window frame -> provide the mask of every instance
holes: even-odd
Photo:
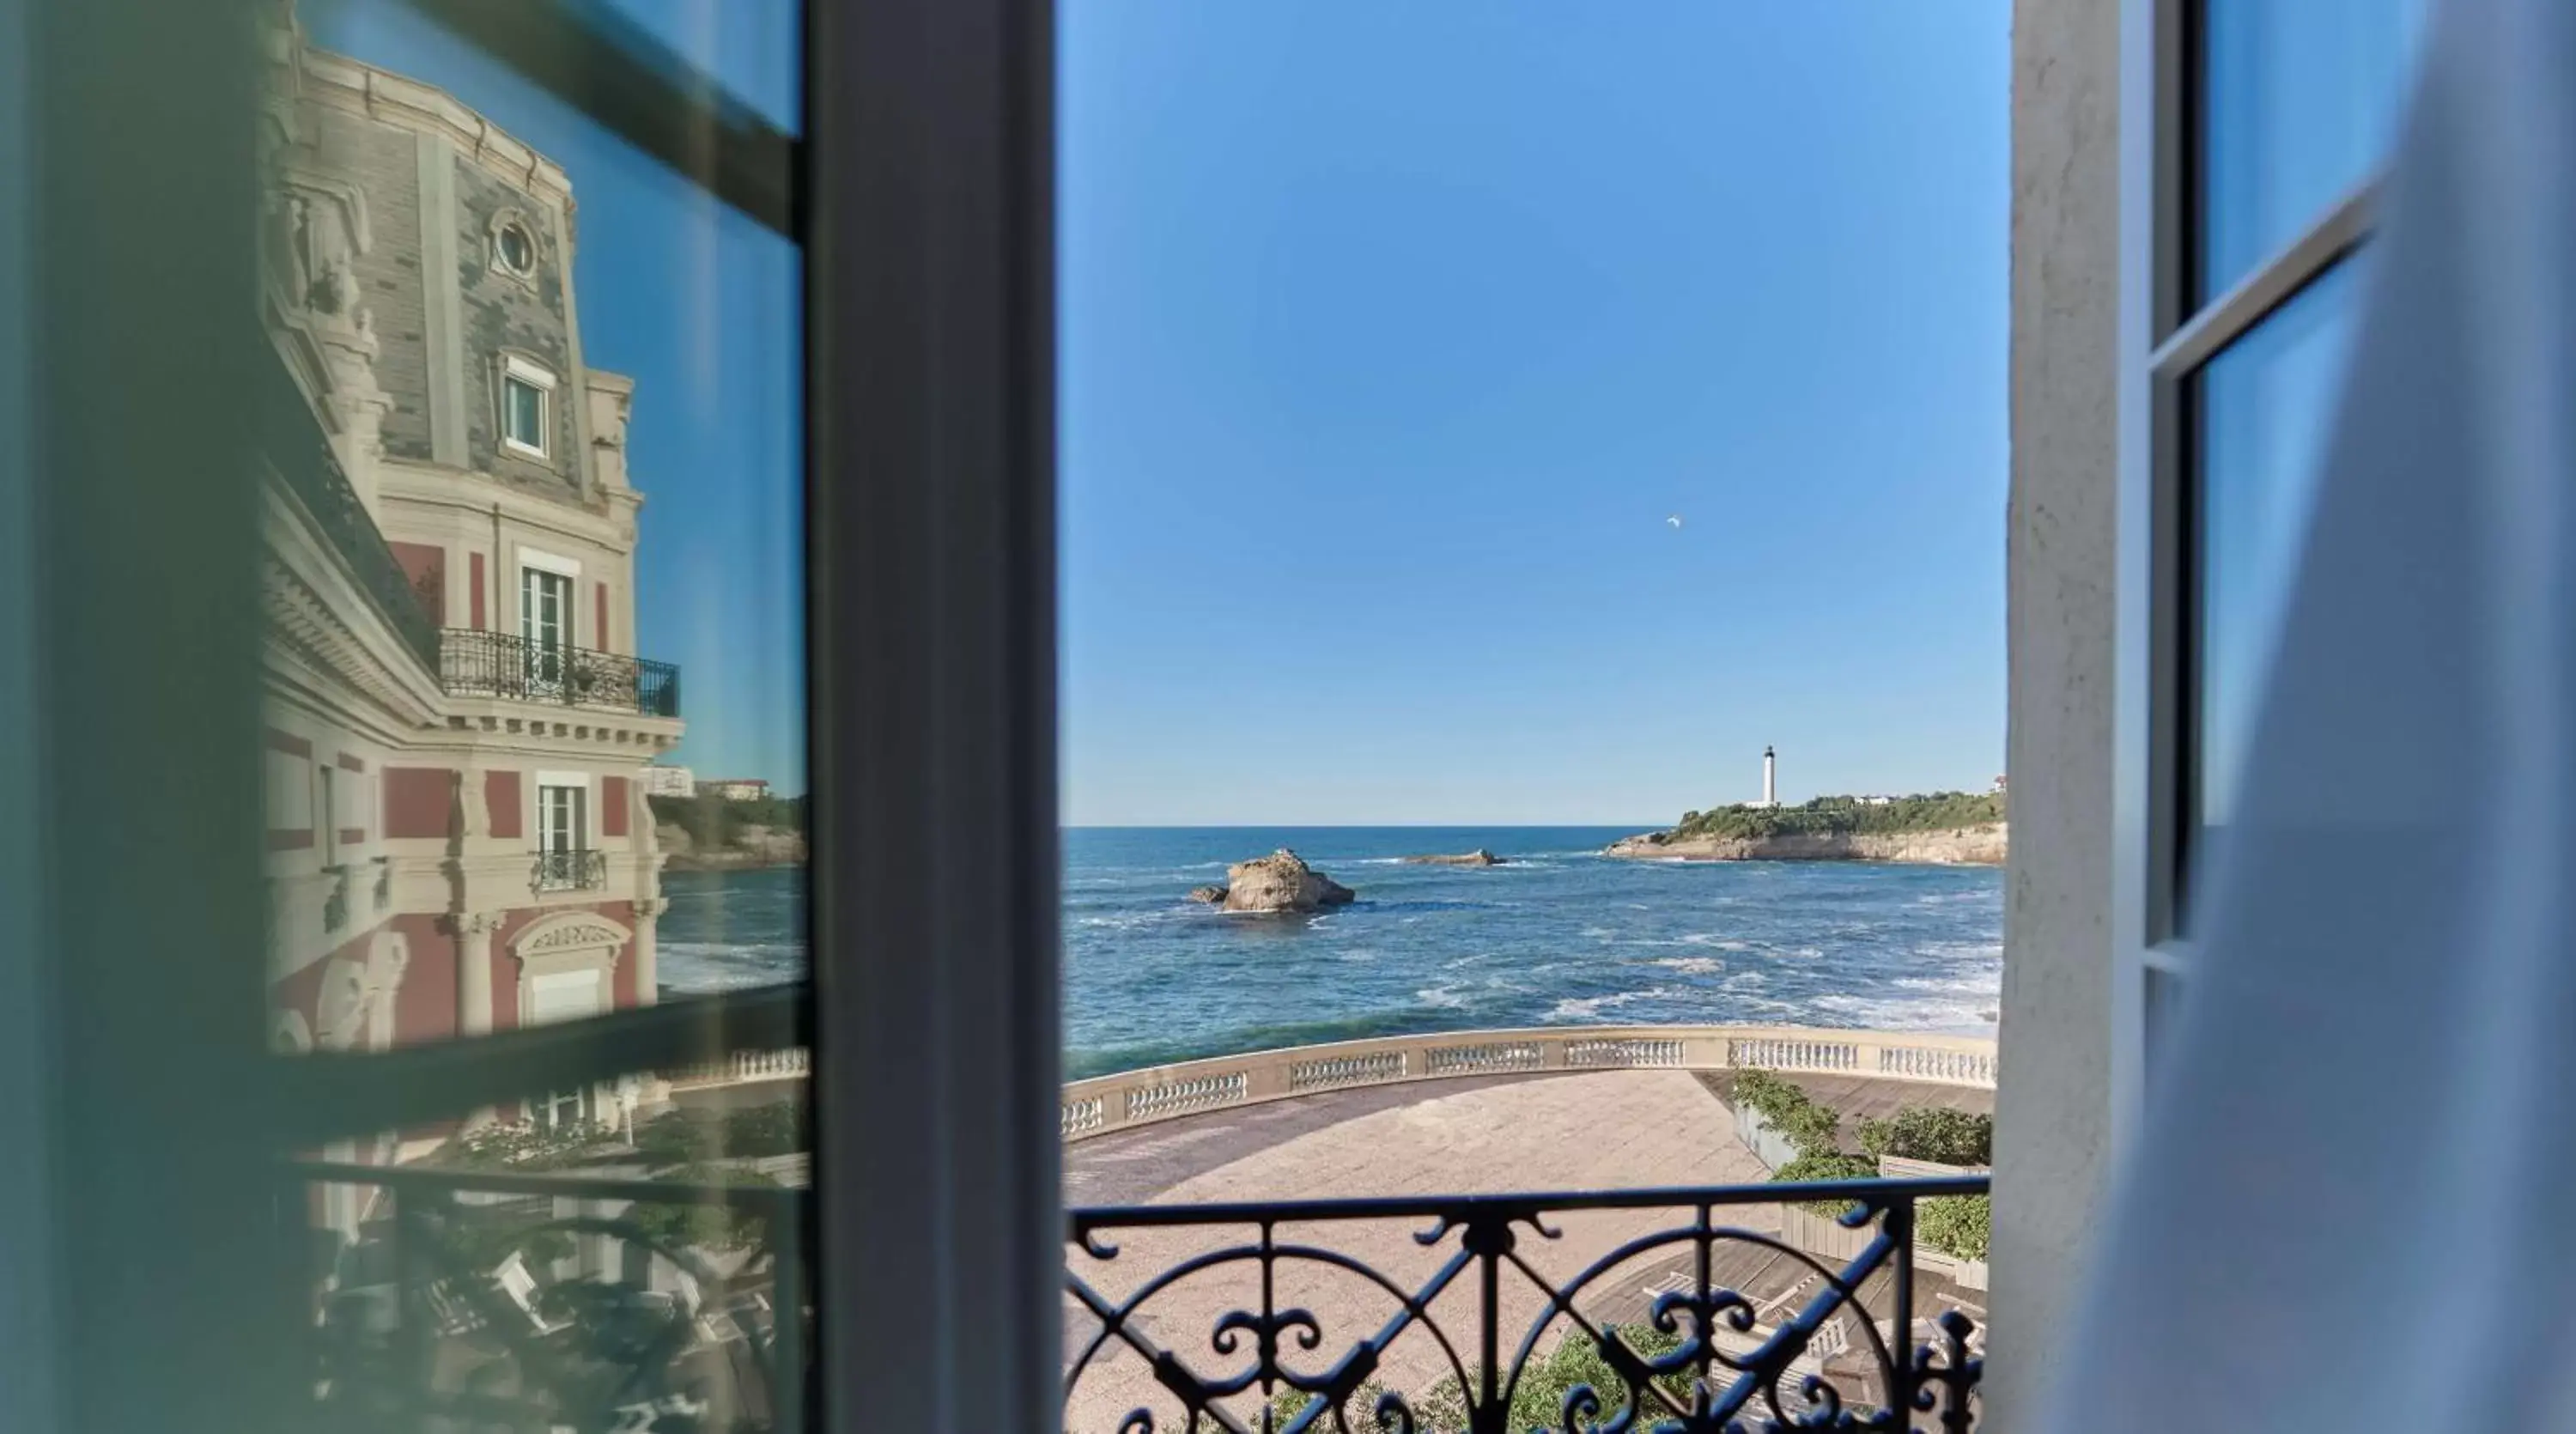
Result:
[[[29,248],[47,283],[31,297],[32,404],[30,617],[43,783],[25,819],[48,861],[0,873],[33,887],[41,999],[35,1064],[11,1108],[41,1206],[0,1247],[42,1290],[0,1281],[41,1320],[20,1348],[77,1429],[289,1426],[309,1413],[285,1373],[312,1315],[306,1251],[255,1238],[281,1211],[279,1157],[746,1048],[813,1047],[817,1182],[807,1227],[779,1231],[780,1303],[794,1309],[809,1271],[829,1312],[803,1382],[771,1390],[781,1428],[956,1427],[1053,1428],[1060,1400],[1054,569],[1053,16],[1048,0],[917,0],[806,7],[803,140],[763,123],[631,22],[577,0],[407,0],[456,36],[803,249],[814,952],[905,952],[903,960],[816,959],[811,984],[667,1001],[581,1021],[378,1052],[274,1053],[264,989],[267,910],[236,819],[261,809],[257,585],[258,349],[244,322],[259,270],[253,225],[212,222],[174,251],[166,216],[254,213],[253,124],[261,90],[249,22],[261,0],[92,0],[30,11],[26,145]],[[155,872],[156,900],[119,899],[134,870]],[[132,951],[188,952],[135,980]],[[96,103],[99,74],[119,75],[123,104]],[[75,671],[77,653],[118,652],[103,672]],[[921,1369],[990,1369],[972,1388]]]
[[[2364,245],[2377,224],[2377,173],[2314,215],[2306,227],[2222,292],[2195,304],[2198,225],[2200,15],[2208,0],[2131,0],[2122,13],[2116,609],[2109,1050],[2113,1148],[2126,1150],[2141,1124],[2150,1077],[2149,1028],[2196,972],[2201,957],[2180,919],[2183,844],[2198,776],[2191,766],[2199,697],[2194,679],[2196,449],[2193,380],[2212,361]]]
[[[525,216],[513,208],[504,210],[495,216],[490,229],[490,265],[496,272],[523,283],[533,280],[540,260],[541,251],[532,225]],[[525,264],[511,262],[507,253],[509,237],[514,232],[524,241],[527,251]]]
[[[551,436],[554,400],[559,381],[552,371],[515,353],[503,355],[499,370],[499,421],[496,426],[504,451],[542,462],[551,462]],[[514,433],[516,408],[513,389],[523,387],[536,395],[536,442],[531,443]]]

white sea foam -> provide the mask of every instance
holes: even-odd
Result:
[[[658,984],[666,990],[685,993],[731,991],[771,985],[803,978],[806,968],[806,952],[802,943],[746,943],[663,941],[657,945]]]
[[[1689,975],[1708,975],[1719,974],[1725,970],[1725,962],[1715,957],[1669,957],[1656,959],[1651,964]]]
[[[1636,999],[1640,993],[1620,993],[1596,997],[1559,999],[1544,1018],[1550,1022],[1582,1022],[1594,1019],[1603,1011]]]

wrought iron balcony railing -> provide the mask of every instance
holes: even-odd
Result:
[[[1984,1175],[1899,1181],[1085,1209],[1068,1212],[1064,1427],[1067,1431],[1388,1434],[1586,1434],[1778,1434],[1794,1428],[1968,1434],[1983,1366],[1978,1330],[1935,1279],[1918,1280],[1913,1245],[1920,1202],[1985,1194]],[[446,1168],[306,1165],[291,1174],[325,1196],[281,1202],[286,1211],[344,1213],[358,1239],[325,1241],[314,1386],[333,1427],[799,1430],[814,1312],[796,1247],[810,1191]],[[1841,1223],[1866,1240],[1849,1259],[1823,1259],[1758,1226],[1752,1212],[1787,1202],[1849,1203]],[[1573,1247],[1602,1251],[1586,1260],[1550,1259]]]
[[[607,855],[604,851],[588,849],[539,850],[532,855],[531,892],[602,889],[607,885]]]
[[[451,695],[485,696],[559,705],[627,711],[654,717],[679,717],[680,673],[676,665],[485,630],[448,628],[439,636],[441,687]]]
[[[432,671],[440,668],[441,633],[347,477],[307,399],[282,364],[264,364],[270,375],[263,387],[266,455],[274,471],[307,511],[405,645]]]

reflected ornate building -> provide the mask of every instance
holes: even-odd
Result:
[[[581,1016],[654,1000],[660,864],[641,772],[681,738],[677,669],[637,657],[634,630],[638,494],[626,468],[632,381],[585,363],[573,276],[576,204],[565,172],[441,90],[307,45],[288,10],[269,31],[270,92],[261,123],[265,176],[263,329],[272,346],[265,504],[266,870],[272,911],[269,980],[276,1043],[286,1050],[383,1048]],[[613,1117],[617,1094],[582,1091],[531,1107],[543,1119]],[[367,1154],[382,1161],[426,1148],[445,1132],[412,1132]]]

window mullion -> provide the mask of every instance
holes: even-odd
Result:
[[[2230,289],[2189,317],[2151,353],[2150,367],[2157,380],[2175,381],[2192,372],[2332,268],[2367,238],[2375,217],[2378,183],[2375,179],[2356,188],[2283,249]]]

